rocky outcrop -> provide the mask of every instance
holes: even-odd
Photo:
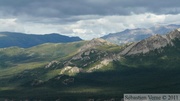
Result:
[[[178,39],[180,39],[180,28],[178,29],[177,29],[173,31],[166,35],[168,39],[169,38],[171,40],[173,40],[177,38]]]
[[[131,55],[143,53],[143,54],[149,52],[149,51],[157,49],[162,48],[168,45],[172,45],[173,47],[174,43],[173,45],[173,40],[178,39],[180,39],[180,33],[179,29],[177,29],[173,31],[166,35],[156,35],[149,38],[143,40],[139,42],[134,43],[128,47],[123,50],[120,54],[123,55]]]
[[[103,39],[99,38],[94,38],[96,39],[91,39],[93,40],[89,41],[79,49],[77,54],[73,56],[70,60],[66,61],[63,63],[65,67],[66,66],[73,66],[82,67],[82,68],[92,64],[95,62],[100,61],[98,60],[103,60],[103,58],[108,56],[108,52],[105,52],[107,51],[99,48],[103,47],[112,46],[118,46],[116,45],[111,43]],[[78,61],[83,61],[79,63],[77,64],[76,62]]]
[[[45,68],[51,68],[56,67],[59,63],[59,62],[55,60],[53,61],[52,61],[45,66]]]
[[[102,68],[102,67],[107,66],[110,62],[114,61],[111,59],[105,59],[103,60],[98,64],[93,67],[92,67],[86,71],[89,73],[95,71]]]
[[[120,46],[111,43],[99,38],[97,38],[87,42],[85,45],[80,48],[77,54],[72,57],[68,60],[63,63],[64,67],[61,71],[60,75],[61,74],[65,74],[66,73],[71,75],[72,74],[76,74],[80,72],[92,72],[96,70],[100,69],[105,66],[106,66],[111,62],[114,60],[117,60],[119,57],[119,55],[118,55],[113,52],[108,51],[107,47],[118,47]],[[88,68],[89,69],[84,69],[84,68]]]
[[[81,52],[85,51],[89,49],[94,49],[98,47],[98,46],[109,45],[109,46],[112,45],[116,45],[114,44],[109,42],[103,39],[99,38],[96,38],[92,39],[92,40],[88,42],[83,46],[79,49],[79,52]]]
[[[67,66],[65,67],[61,70],[60,74],[66,74],[73,75],[84,71],[83,70],[82,68],[75,67]]]

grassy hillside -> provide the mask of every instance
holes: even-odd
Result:
[[[88,42],[79,42],[64,44],[46,44],[26,49],[15,47],[8,48],[0,50],[1,65],[0,74],[0,99],[15,99],[18,101],[22,99],[50,101],[51,100],[76,101],[84,101],[92,99],[99,100],[112,100],[110,99],[119,100],[122,98],[124,93],[180,93],[180,80],[180,70],[178,61],[180,56],[180,45],[178,40],[175,40],[175,46],[168,46],[161,49],[155,50],[149,53],[145,54],[141,54],[130,56],[122,56],[106,65],[103,65],[103,67],[92,72],[81,72],[75,75],[71,75],[61,74],[59,73],[64,69],[64,62],[71,62],[71,65],[77,66],[78,68],[82,68],[84,71],[99,64],[102,60],[106,59],[110,59],[114,56],[118,56],[119,52],[124,48],[119,46],[113,45],[104,45],[98,46],[94,48],[87,48],[86,50],[80,51],[82,47],[86,46]],[[88,63],[92,63],[85,66],[83,68],[83,65]],[[47,69],[46,66],[51,63],[52,63]],[[58,61],[56,62],[50,62],[54,60]],[[75,60],[71,59],[75,57]]]
[[[60,74],[64,66],[64,62],[69,61],[71,61],[71,58],[80,54],[82,55],[82,59],[86,59],[84,60],[79,59],[73,62],[72,60],[72,62],[78,66],[80,66],[89,62],[91,62],[93,59],[94,62],[83,68],[89,68],[93,65],[94,65],[98,64],[101,59],[109,54],[114,54],[119,52],[121,48],[122,47],[120,47],[116,45],[109,45],[103,44],[99,46],[98,45],[93,48],[89,48],[85,49],[86,47],[86,43],[88,43],[88,41],[84,41],[80,42],[77,42],[65,44],[45,44],[37,46],[30,48],[21,48],[17,47],[3,48],[0,49],[0,58],[1,62],[0,67],[0,98],[23,98],[23,99],[27,97],[30,98],[34,98],[39,97],[40,99],[44,97],[41,97],[46,95],[47,94],[42,92],[49,92],[49,94],[51,94],[46,97],[54,98],[58,97],[59,94],[64,96],[64,97],[68,95],[75,90],[82,89],[76,93],[78,94],[84,92],[84,93],[93,92],[97,92],[96,87],[90,88],[83,90],[86,85],[76,84],[74,86],[74,79],[81,80],[76,83],[82,83],[81,78],[73,76],[68,76]],[[93,51],[95,52],[88,54],[90,55],[84,55],[88,53],[86,52],[90,52]],[[72,83],[72,87],[71,88],[67,87],[67,86]],[[87,57],[90,57],[90,60],[86,60]],[[98,61],[94,61],[96,58],[97,60]],[[33,92],[38,92],[36,93],[32,93]],[[73,88],[73,90],[70,89]],[[74,96],[73,93],[72,96]],[[82,50],[84,51],[79,51]],[[62,91],[60,90],[63,89]]]
[[[40,62],[41,61],[48,61],[59,58],[65,57],[69,55],[74,53],[75,52],[84,44],[85,44],[85,41],[81,41],[83,42],[77,42],[65,44],[53,44],[49,43],[36,46],[35,46],[31,48],[22,48],[16,47],[4,48],[0,48],[1,61],[10,61],[15,63],[19,62],[30,61],[37,61],[38,58]]]
[[[87,42],[81,41],[83,42],[77,42],[65,44],[45,44],[37,46],[30,48],[25,48],[27,49],[15,47],[5,48],[1,48],[0,51],[0,78],[11,77],[25,71],[31,70],[39,68],[45,68],[46,65],[50,62],[55,60],[58,61],[62,61],[62,60],[72,56],[73,54],[77,54],[76,53],[81,46]]]

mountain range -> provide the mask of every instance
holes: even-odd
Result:
[[[114,100],[120,101],[124,93],[180,93],[180,70],[179,66],[180,56],[180,29],[174,29],[167,34],[159,35],[154,35],[137,42],[133,42],[121,45],[117,45],[100,38],[96,38],[89,41],[81,41],[65,43],[47,43],[27,48],[12,47],[6,48],[0,48],[0,100],[33,100],[54,101],[59,100],[68,101],[72,101],[76,100],[81,101],[94,100],[103,101]]]
[[[14,46],[25,48],[27,48],[38,45],[46,43],[66,43],[70,42],[81,41],[82,39],[78,37],[70,37],[62,35],[55,33],[41,35],[29,34],[13,32],[0,32],[0,48],[4,48]],[[102,37],[101,38],[113,43],[116,44],[120,45],[133,42],[137,42],[141,40],[149,37],[156,34],[161,34],[159,35],[165,34],[175,29],[180,28],[180,25],[170,24],[172,25],[157,25],[153,27],[147,28],[128,29],[127,29],[121,32],[113,33],[106,35]]]
[[[78,37],[70,37],[54,33],[50,34],[41,35],[29,34],[22,33],[12,32],[0,32],[0,48],[10,47],[12,46],[16,46],[26,48],[38,45],[45,43],[64,43],[71,42],[80,41],[83,40]]]
[[[180,25],[170,24],[172,25],[158,25],[148,28],[143,28],[131,29],[127,29],[121,32],[113,33],[103,36],[102,38],[110,42],[120,45],[131,42],[136,42],[149,37],[153,35],[158,34],[163,35],[161,34],[166,34],[171,31],[175,29],[180,28]]]

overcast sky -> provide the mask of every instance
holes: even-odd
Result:
[[[180,24],[180,0],[0,0],[0,31],[9,31],[29,33],[38,34],[59,33],[64,35],[73,36],[78,36],[84,39],[89,39],[102,36],[107,34],[121,31],[128,28],[148,27],[156,25],[173,24]]]

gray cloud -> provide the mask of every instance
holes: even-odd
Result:
[[[156,0],[0,0],[0,10],[4,13],[0,15],[8,16],[7,15],[11,16],[30,15],[28,16],[42,17],[65,18],[74,16],[87,15],[129,15],[133,13],[138,14],[142,13],[149,12],[157,14],[176,14],[180,13],[180,6],[179,8],[180,1],[178,0],[162,0],[164,1]]]
[[[121,31],[127,28],[148,27],[152,26],[156,24],[170,24],[174,23],[176,24],[180,24],[179,20],[180,14],[180,5],[179,7],[180,1],[178,0],[162,0],[164,1],[156,0],[0,0],[0,27],[1,25],[0,31],[15,31],[29,33],[35,33],[39,34],[44,33],[49,33],[53,32],[60,33],[72,36],[79,36],[85,39],[89,39],[102,36],[106,34]]]

